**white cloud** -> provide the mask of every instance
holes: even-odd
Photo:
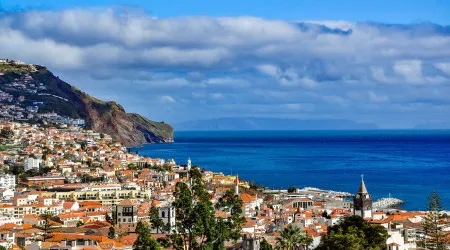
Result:
[[[267,75],[275,78],[279,76],[279,70],[277,66],[269,64],[264,64],[256,66],[256,69],[260,72]]]
[[[420,84],[425,82],[424,81],[422,73],[422,62],[419,60],[402,60],[404,61],[399,61],[395,62],[393,68],[396,73],[403,76],[408,83],[416,84]]]
[[[340,111],[346,114],[371,112],[375,110],[396,111],[388,109],[395,103],[412,109],[416,103],[446,107],[447,98],[441,94],[450,91],[446,86],[450,85],[450,36],[446,33],[449,27],[430,24],[396,25],[373,23],[359,23],[337,20],[291,22],[244,16],[240,17],[209,17],[205,16],[156,18],[141,12],[135,13],[117,12],[113,9],[69,9],[61,11],[26,11],[18,13],[4,13],[0,18],[0,56],[45,65],[63,78],[94,95],[103,96],[117,96],[124,106],[136,107],[168,120],[167,115],[184,116],[187,109],[202,110],[202,115],[206,117],[209,103],[220,103],[222,108],[216,107],[211,113],[224,114],[228,103],[238,110],[245,105],[253,105],[251,110],[263,114],[273,115],[278,111],[284,114],[297,114],[296,109],[305,110],[305,102],[311,102],[317,115],[333,116]],[[172,103],[186,99],[179,112],[167,113],[157,107],[156,102]]]
[[[437,68],[442,71],[449,75],[450,75],[450,63],[437,63],[435,64],[436,68]]]
[[[386,96],[377,94],[372,91],[369,91],[368,93],[369,99],[373,102],[386,102],[390,99]]]
[[[160,99],[162,103],[176,103],[176,101],[173,97],[166,95],[165,96],[161,96]]]
[[[225,96],[221,93],[211,93],[210,95],[211,99],[216,100],[223,99],[224,97]]]

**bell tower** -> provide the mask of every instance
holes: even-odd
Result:
[[[236,175],[234,186],[234,193],[235,195],[239,195],[239,182],[238,175]]]
[[[192,166],[191,160],[189,156],[186,167],[186,170],[190,171]]]
[[[372,219],[372,198],[369,194],[366,187],[364,182],[363,175],[361,175],[361,182],[356,196],[354,196],[354,215],[358,215],[365,219],[368,218]]]

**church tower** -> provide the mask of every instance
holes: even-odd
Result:
[[[239,182],[238,175],[236,175],[235,184],[234,191],[235,195],[239,195]]]
[[[372,218],[372,198],[369,194],[366,187],[363,179],[363,175],[361,175],[361,181],[357,195],[354,198],[354,215],[358,215],[365,219],[368,218]]]
[[[186,167],[186,170],[190,171],[192,166],[191,164],[191,160],[189,156]]]

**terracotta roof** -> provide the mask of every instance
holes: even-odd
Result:
[[[249,195],[251,194],[244,193],[240,195],[241,198],[243,202],[250,202],[254,201],[256,197]]]
[[[122,206],[137,206],[137,202],[136,200],[132,200],[126,199],[128,200],[123,200],[117,205]]]

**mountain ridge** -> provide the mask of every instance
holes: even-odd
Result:
[[[341,119],[302,119],[280,118],[247,117],[226,117],[224,118],[198,120],[176,123],[173,124],[175,129],[181,131],[190,131],[188,130],[198,131],[202,130],[207,131],[234,130],[355,130],[378,129],[380,128],[375,124],[369,123],[359,123],[351,120]]]
[[[12,95],[14,99],[19,96],[22,96],[24,100],[19,103],[23,106],[29,106],[37,102],[41,102],[45,104],[39,107],[39,112],[54,112],[59,115],[74,118],[84,119],[86,124],[86,128],[111,135],[113,139],[117,140],[128,147],[136,146],[147,143],[173,142],[173,127],[163,122],[158,122],[152,121],[138,114],[132,113],[127,113],[121,105],[113,101],[103,101],[91,96],[77,88],[60,79],[51,72],[44,66],[32,64],[26,64],[11,60],[2,60],[0,63],[0,90]],[[30,89],[23,90],[13,86],[17,82],[25,87],[31,83],[33,86],[38,85],[41,90],[30,93]]]

